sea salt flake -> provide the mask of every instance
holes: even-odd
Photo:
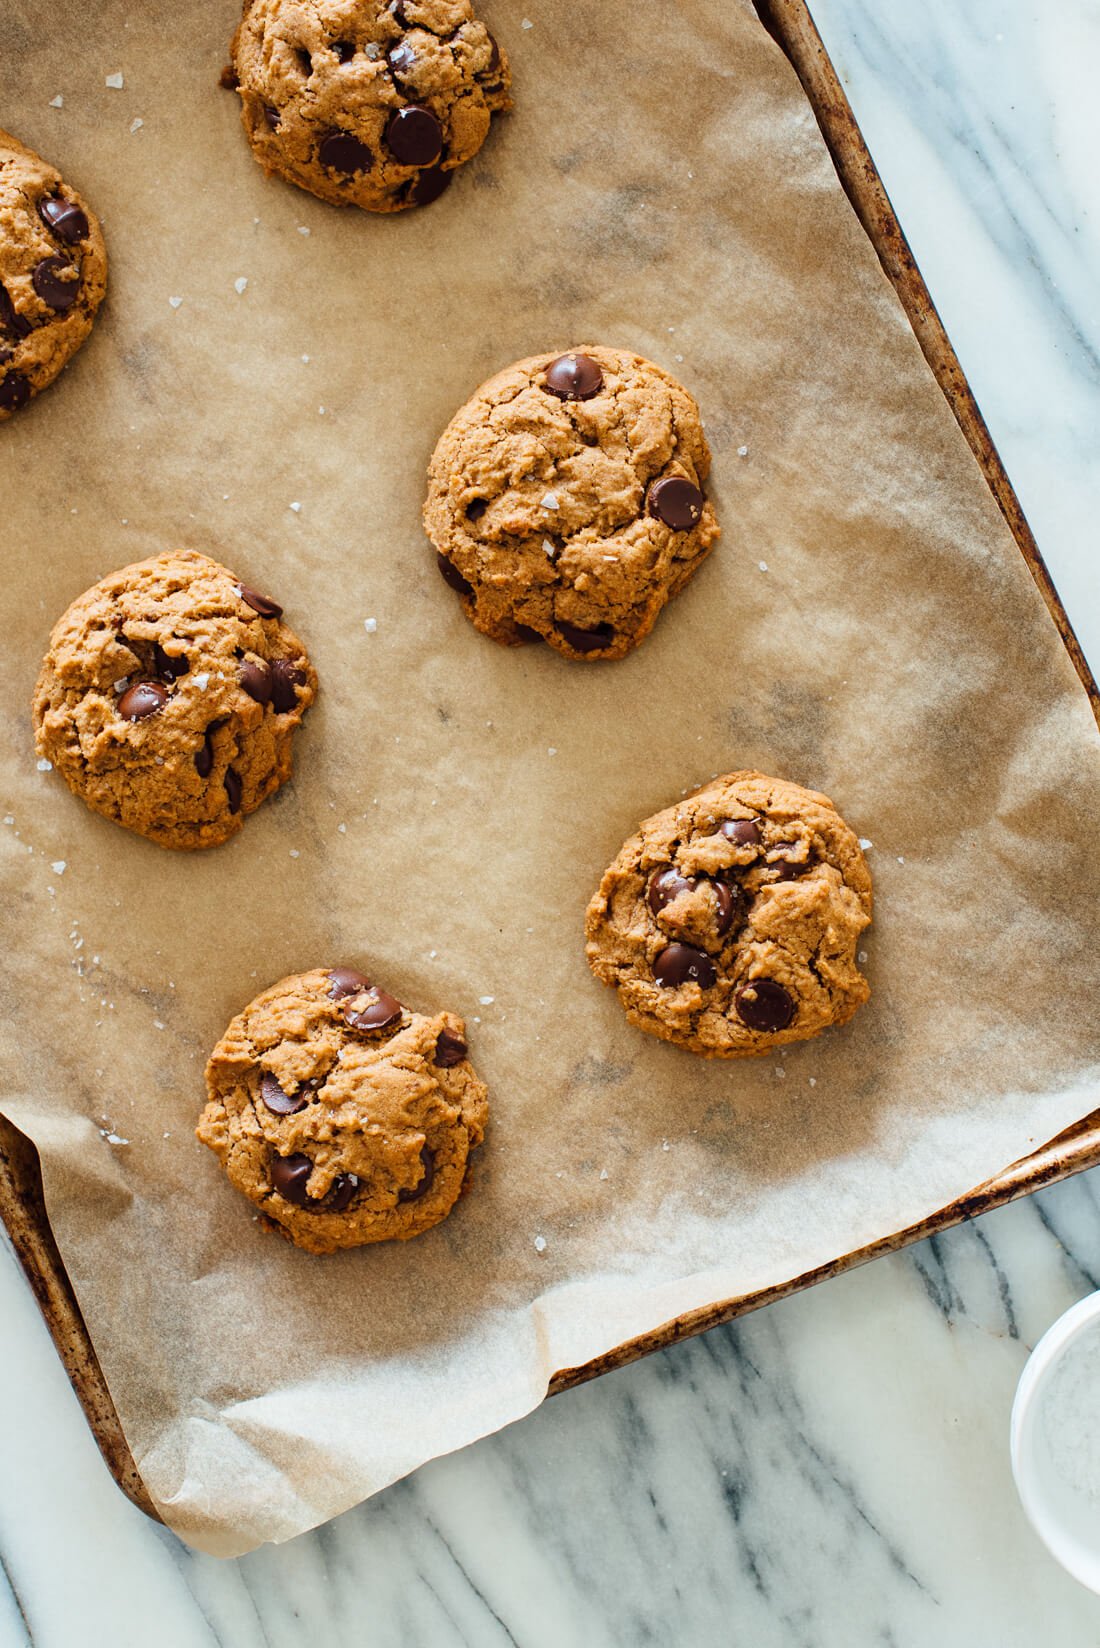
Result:
[[[662,1139],[662,1150],[666,1152],[670,1150],[670,1145],[668,1139]]]
[[[130,133],[133,134],[140,130],[144,124],[143,118],[135,117],[132,121],[129,128]]]
[[[124,85],[124,77],[122,71],[116,71],[105,76],[105,86],[112,89],[122,89]]]
[[[290,510],[296,513],[301,511],[302,506],[300,501],[292,501],[289,505]]]
[[[289,849],[289,856],[293,859],[298,859],[300,856],[300,851],[295,848]]]
[[[556,747],[549,747],[547,752],[549,756],[554,756],[558,753]]]
[[[857,954],[858,961],[861,965],[866,963],[868,959],[868,954],[865,950],[861,950]]]
[[[52,764],[47,758],[39,758],[36,763],[37,770],[41,772],[46,772],[52,770]]]
[[[51,870],[57,875],[63,875],[67,867],[67,863],[64,859],[51,862]]]
[[[104,1140],[113,1145],[129,1145],[129,1139],[120,1136],[111,1129],[105,1128],[100,1128],[99,1131]]]
[[[785,1069],[782,1067],[777,1067],[775,1072],[777,1079],[785,1079],[786,1073]]]
[[[490,995],[484,995],[478,998],[480,1005],[485,1006],[492,1005],[496,999]]]
[[[748,455],[749,449],[747,445],[742,445],[737,448],[737,455],[744,458]]]
[[[210,679],[210,673],[205,671],[195,673],[192,679],[195,686],[201,691],[205,692],[208,686]]]
[[[298,227],[298,233],[304,236],[309,236],[311,233],[310,226],[300,225]]]
[[[897,862],[902,865],[906,862],[904,857],[899,855],[897,858]]]
[[[521,27],[525,30],[533,29],[534,25],[530,19],[524,18],[521,23]]]
[[[10,826],[14,824],[14,816],[9,814],[4,817],[3,824]]]
[[[168,300],[170,306],[174,309],[178,309],[181,305],[183,300],[181,296],[170,296]]]
[[[304,354],[300,357],[303,363],[309,363],[311,358],[308,354]]]
[[[859,847],[864,851],[872,850],[873,846],[873,842],[867,838],[859,838]]]
[[[552,562],[558,553],[555,544],[548,538],[544,537],[542,544],[545,553]]]
[[[234,279],[234,289],[239,294],[243,294],[247,287],[248,283],[248,277],[241,276]]]
[[[766,573],[768,570],[768,564],[763,561],[759,561],[759,568],[761,571]]]
[[[377,631],[377,620],[373,617],[364,619],[364,628],[367,633],[372,634]]]
[[[58,94],[49,101],[49,106],[56,108],[62,108],[64,103],[63,95]]]
[[[557,494],[551,491],[546,493],[540,501],[540,506],[544,509],[557,511],[559,504]]]
[[[338,833],[346,834],[347,828],[346,823],[339,823],[337,827]]]
[[[162,1031],[167,1027],[165,1025],[161,1020],[153,1020],[155,1029]]]
[[[533,1245],[536,1251],[541,1254],[546,1250],[547,1244],[545,1237],[538,1235],[535,1236]]]
[[[607,1181],[610,1176],[606,1169],[602,1169],[599,1176],[601,1181]]]

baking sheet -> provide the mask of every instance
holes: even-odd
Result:
[[[96,19],[97,61],[56,71],[57,6],[20,4],[0,24],[4,61],[20,64],[5,123],[60,165],[101,211],[113,261],[109,304],[82,359],[0,442],[8,541],[5,792],[12,822],[0,835],[9,927],[3,1108],[41,1147],[50,1215],[138,1465],[165,1519],[195,1544],[228,1553],[300,1530],[536,1404],[551,1374],[696,1306],[779,1282],[939,1208],[1095,1105],[1098,873],[1086,848],[1100,777],[1095,726],[1057,635],[848,206],[793,74],[746,7],[665,5],[650,31],[612,0],[588,12],[582,47],[564,2],[484,12],[514,57],[518,108],[456,188],[429,212],[388,224],[337,213],[261,176],[241,146],[232,99],[210,91],[230,22],[207,0],[181,8],[169,54],[153,22],[108,5]],[[438,431],[480,378],[517,355],[592,339],[635,347],[679,373],[704,406],[724,537],[714,557],[631,660],[581,669],[542,652],[502,653],[470,631],[436,574],[417,524],[424,466]],[[845,1032],[748,1067],[703,1065],[632,1032],[582,963],[582,909],[602,869],[639,818],[716,771],[751,763],[825,789],[873,845],[878,917],[867,944],[874,999]],[[239,1004],[275,976],[330,959],[362,962],[407,1001],[465,1011],[495,1117],[474,1190],[447,1224],[415,1244],[314,1261],[259,1233],[192,1136],[205,1054]],[[90,816],[35,764],[24,706],[52,618],[95,576],[175,541],[211,551],[281,599],[322,674],[323,695],[299,740],[299,779],[219,853],[176,860]]]

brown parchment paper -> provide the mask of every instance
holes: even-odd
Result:
[[[50,1215],[138,1466],[166,1521],[194,1545],[225,1554],[293,1535],[537,1405],[551,1375],[691,1308],[778,1282],[929,1214],[1097,1105],[1097,729],[1055,630],[836,179],[813,117],[788,66],[742,0],[486,3],[486,17],[514,57],[516,108],[446,199],[393,222],[333,210],[259,173],[216,78],[234,19],[232,0],[90,4],[77,50],[56,0],[7,0],[0,22],[4,125],[53,160],[101,212],[112,260],[109,298],[91,341],[61,382],[0,434],[5,965],[1,975],[4,1109],[40,1146]],[[636,348],[679,374],[700,400],[715,456],[712,490],[725,532],[717,552],[637,654],[616,665],[573,666],[545,650],[502,651],[471,630],[439,577],[418,523],[425,467],[437,433],[479,380],[517,356],[590,340]],[[753,765],[826,790],[871,847],[878,910],[866,947],[874,997],[848,1029],[759,1062],[703,1063],[634,1032],[583,962],[582,911],[605,865],[638,820],[720,770]],[[92,816],[35,762],[26,704],[51,623],[72,597],[109,569],[176,543],[208,551],[281,600],[316,661],[324,690],[298,741],[297,777],[226,849],[172,856]],[[411,1004],[462,1011],[495,1108],[473,1191],[446,1224],[418,1241],[315,1260],[262,1233],[193,1136],[206,1053],[244,1000],[286,972],[339,962],[359,964]]]

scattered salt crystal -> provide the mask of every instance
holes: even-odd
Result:
[[[300,854],[299,850],[293,848],[289,850],[289,856],[293,859],[299,858]]]
[[[536,1252],[541,1254],[546,1250],[547,1244],[546,1240],[542,1235],[537,1235],[534,1239],[534,1245]]]
[[[547,492],[540,501],[540,505],[543,509],[552,510],[557,510],[559,506],[557,494],[553,492]]]
[[[662,1150],[667,1152],[670,1148],[669,1141],[665,1138],[662,1142]]]
[[[243,294],[248,285],[248,281],[247,277],[241,276],[234,279],[234,288],[238,294]]]
[[[122,71],[117,71],[109,74],[105,78],[105,86],[112,89],[122,89],[124,85],[124,79]]]
[[[532,29],[534,25],[531,20],[524,18],[522,21],[521,26],[524,30],[528,30]]]
[[[311,358],[308,354],[304,354],[300,357],[303,363],[309,363]]]
[[[554,560],[558,550],[550,539],[544,537],[542,544],[545,553],[550,560]]]
[[[205,671],[195,673],[192,679],[196,687],[201,691],[205,692],[208,686],[210,679],[210,673]]]
[[[437,951],[432,949],[429,953],[429,958],[434,960],[437,956]]]
[[[864,950],[858,951],[857,959],[861,965],[866,963],[868,959],[868,953]]]
[[[685,360],[683,354],[677,353],[674,358],[677,362],[681,363]]]
[[[100,1128],[99,1131],[102,1137],[109,1143],[113,1145],[127,1145],[131,1142],[126,1138],[120,1136],[111,1129],[104,1128]]]
[[[296,513],[300,513],[302,505],[300,501],[292,501],[289,505],[290,510]]]
[[[56,108],[62,108],[64,102],[62,94],[58,94],[49,101],[49,106]]]
[[[373,617],[364,619],[364,628],[367,633],[372,634],[377,631],[377,620]]]
[[[492,995],[486,995],[479,997],[479,1005],[487,1006],[493,1004],[495,999]]]
[[[602,1169],[599,1176],[601,1181],[607,1181],[610,1176],[606,1169]]]
[[[181,296],[170,296],[168,300],[170,306],[175,310],[181,306],[183,300]]]
[[[905,862],[905,858],[899,855],[897,858],[898,863],[903,865]]]
[[[809,1084],[812,1088],[816,1086],[816,1078],[810,1076],[809,1080]]]
[[[763,572],[768,572],[768,566],[766,562],[762,561],[759,564],[759,569]]]
[[[549,747],[547,752],[549,756],[554,756],[558,753],[556,747]]]
[[[346,834],[347,828],[346,823],[339,823],[337,827],[338,833]]]
[[[162,1021],[158,1020],[154,1020],[154,1027],[158,1030],[164,1030],[166,1027]]]
[[[129,128],[130,133],[133,134],[140,130],[144,126],[144,121],[139,117],[135,117],[132,121]]]
[[[867,838],[859,838],[859,847],[864,851],[867,851],[873,848],[873,842]]]
[[[301,224],[298,228],[299,235],[308,236],[311,234],[311,229],[307,226]]]
[[[5,825],[13,825],[14,821],[13,815],[9,814],[5,816],[3,821]]]
[[[51,870],[57,875],[64,875],[67,865],[65,859],[51,862]]]
[[[744,457],[748,455],[749,449],[747,445],[742,445],[738,447],[737,452],[738,456]]]
[[[36,763],[37,771],[44,772],[52,770],[52,764],[47,758],[39,758]]]
[[[778,1079],[785,1079],[786,1073],[784,1067],[777,1067],[775,1074]]]

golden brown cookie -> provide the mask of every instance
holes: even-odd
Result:
[[[316,693],[317,679],[301,642],[281,620],[282,607],[245,585],[221,564],[191,550],[176,550],[117,571],[78,597],[55,626],[36,688],[33,710],[38,754],[59,770],[72,790],[93,809],[164,846],[188,850],[218,845],[240,830],[244,818],[291,775],[291,739]]]
[[[713,511],[702,490],[711,461],[694,398],[664,370],[630,351],[587,345],[564,355],[545,354],[519,361],[481,386],[445,429],[431,458],[424,523],[442,574],[476,627],[503,645],[542,640],[573,660],[621,659],[647,635],[664,605],[685,586],[720,535]]]
[[[731,772],[642,823],[607,870],[587,912],[588,961],[598,979],[616,988],[630,1022],[650,1033],[704,1056],[732,1057],[760,1054],[847,1021],[870,993],[856,962],[859,937],[871,920],[871,878],[859,843],[826,796],[753,772]]]
[[[54,380],[87,337],[106,288],[107,257],[102,234],[95,215],[52,166],[0,129],[0,422],[9,417]]]
[[[455,169],[475,156],[486,138],[492,113],[510,108],[507,58],[464,0],[262,0],[245,0],[243,15],[231,46],[231,64],[225,82],[240,91],[244,131],[260,165],[328,202],[388,213],[433,202],[452,181]]]
[[[449,1215],[467,1180],[470,1151],[484,1139],[488,1094],[468,1061],[464,1021],[448,1013],[423,1015],[412,1011],[353,969],[335,968],[288,977],[264,992],[234,1019],[210,1058],[206,1074],[208,1098],[196,1135],[217,1154],[232,1184],[296,1245],[317,1255],[377,1241],[412,1238]]]

